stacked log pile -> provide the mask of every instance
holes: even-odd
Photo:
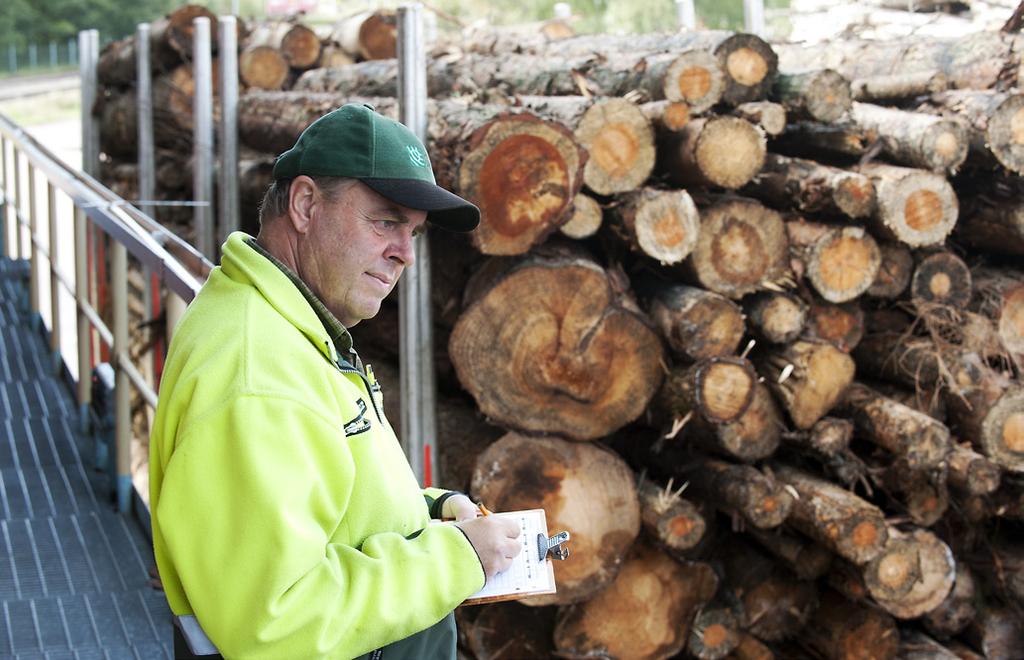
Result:
[[[555,567],[559,593],[532,600],[461,609],[463,649],[474,657],[773,658],[1020,657],[1024,644],[1024,387],[1024,305],[1021,98],[1006,75],[970,77],[938,55],[901,79],[858,58],[858,70],[819,68],[832,55],[775,49],[749,34],[704,33],[524,40],[505,51],[501,39],[428,64],[430,150],[438,181],[480,205],[484,221],[472,236],[429,233],[439,390],[440,480],[498,509],[545,508],[550,529],[571,531],[573,556]],[[243,196],[258,200],[268,182],[270,162],[316,117],[345,102],[362,100],[395,117],[395,62],[384,60],[307,70],[289,90],[248,90],[241,101],[241,139],[252,153],[242,177]],[[397,423],[397,305],[387,303],[378,317],[353,328],[356,344],[386,385],[388,416]],[[933,47],[967,58],[970,39]],[[1017,67],[1012,48],[995,67],[1005,72]]]

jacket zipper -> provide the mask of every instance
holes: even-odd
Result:
[[[373,387],[366,375],[359,370],[347,363],[347,361],[343,364],[339,355],[338,361],[335,361],[335,365],[341,373],[350,373],[358,375],[365,387],[367,395],[369,398],[379,422],[383,425],[383,417],[377,405],[376,398],[373,391]]]

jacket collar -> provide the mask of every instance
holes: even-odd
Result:
[[[266,252],[256,246],[252,237],[242,232],[232,232],[222,248],[221,270],[226,276],[235,281],[251,285],[259,291],[272,307],[307,337],[319,351],[333,362],[337,362],[338,351],[322,320],[318,316],[310,302],[297,285],[302,282],[282,264],[277,265],[265,256]],[[346,330],[344,334],[351,347],[351,339]],[[292,280],[293,276],[298,283]]]

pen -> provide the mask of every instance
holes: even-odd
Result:
[[[482,514],[484,516],[488,516],[493,514],[481,503],[477,503],[478,508]]]

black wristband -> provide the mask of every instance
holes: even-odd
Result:
[[[450,491],[443,494],[436,499],[434,501],[430,509],[430,517],[433,519],[442,519],[443,506],[446,500],[455,495],[463,495],[465,494],[458,491]]]

